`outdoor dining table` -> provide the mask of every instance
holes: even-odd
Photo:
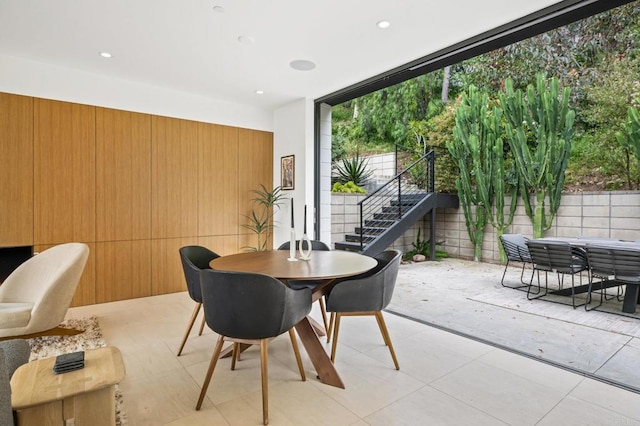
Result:
[[[547,241],[565,242],[574,247],[584,248],[590,245],[597,245],[598,247],[625,248],[640,249],[640,243],[636,241],[629,241],[605,238],[589,237],[581,237],[577,238],[567,237],[545,237],[538,240]],[[640,304],[640,285],[625,283],[626,287],[623,301],[622,312],[632,314],[636,312],[637,305]],[[601,284],[602,288],[614,287],[621,284],[614,279],[603,280]],[[550,294],[559,295],[571,295],[571,289],[558,289],[560,290],[551,291]],[[589,284],[579,286],[574,289],[575,293],[583,293],[588,292]]]
[[[266,274],[279,279],[285,283],[290,280],[307,280],[320,282],[312,289],[312,302],[316,301],[326,293],[336,279],[353,276],[369,271],[377,265],[377,261],[371,257],[352,252],[336,250],[330,251],[313,251],[309,260],[297,259],[293,261],[289,260],[290,252],[286,250],[274,250],[270,251],[249,252],[220,257],[210,261],[211,269],[239,272]],[[345,387],[343,382],[320,341],[312,324],[311,318],[308,316],[295,326],[297,332],[321,382],[341,388]]]

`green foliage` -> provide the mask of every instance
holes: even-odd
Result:
[[[640,114],[637,108],[629,106],[627,114],[627,120],[623,125],[621,131],[616,132],[616,139],[627,151],[632,153],[635,157],[636,163],[640,160]]]
[[[274,226],[273,217],[281,202],[282,202],[283,194],[280,186],[274,188],[270,192],[262,183],[261,188],[250,191],[257,196],[251,200],[257,207],[253,209],[249,216],[244,215],[248,220],[249,224],[241,225],[245,228],[250,230],[256,234],[257,238],[257,245],[254,247],[244,247],[248,251],[264,251],[268,250],[268,245]]]
[[[368,179],[373,175],[373,171],[367,170],[368,161],[357,154],[354,157],[342,159],[341,164],[336,165],[335,168],[337,175],[336,181],[342,183],[352,182],[359,186],[365,184]]]
[[[538,74],[536,85],[529,85],[525,96],[520,89],[514,90],[513,83],[509,78],[505,82],[505,92],[500,94],[501,105],[504,111],[507,140],[513,154],[521,185],[521,195],[525,205],[525,210],[533,223],[534,238],[540,238],[551,225],[559,207],[571,145],[575,112],[569,108],[569,88],[560,91],[558,79],[553,77],[548,84],[543,74]],[[530,195],[535,193],[535,207],[531,206]],[[545,206],[548,197],[549,207]]]
[[[358,193],[363,194],[367,192],[365,189],[358,186],[352,181],[348,181],[348,182],[344,184],[337,181],[332,187],[332,192],[337,193]]]
[[[416,254],[420,254],[424,255],[429,260],[431,256],[431,241],[421,239],[421,228],[419,228],[416,237],[416,241],[412,243],[413,249],[407,252],[403,256],[403,260],[411,260]],[[440,242],[436,242],[436,260],[440,260],[449,256],[446,251],[437,249],[437,246],[443,244]]]

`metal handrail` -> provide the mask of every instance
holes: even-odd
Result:
[[[425,194],[427,192],[434,192],[435,185],[434,178],[434,170],[435,152],[432,150],[423,155],[380,187],[368,195],[358,203],[360,226],[360,250],[364,248],[364,234],[365,223],[368,218],[373,218],[388,202],[397,200],[398,209],[397,213],[387,213],[389,219],[398,220],[402,218],[405,212],[403,212],[403,196],[405,200],[411,195]],[[425,176],[427,179],[427,189],[419,189],[414,185],[407,183],[408,179],[412,170],[416,169],[421,166],[425,166]],[[382,213],[383,218],[386,213]]]

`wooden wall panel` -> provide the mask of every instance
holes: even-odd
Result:
[[[150,296],[151,292],[151,245],[150,240],[101,242],[96,243],[95,270],[96,296],[96,303],[101,303]]]
[[[198,225],[198,236],[238,234],[238,171],[240,170],[238,156],[238,128],[204,123],[199,123],[198,128],[199,158]],[[249,164],[243,164],[243,168],[253,167]]]
[[[35,99],[34,108],[34,239],[36,244],[50,244],[73,241],[88,242],[95,241],[95,107],[41,99]]]
[[[187,291],[184,274],[179,254],[179,248],[185,246],[198,244],[198,239],[194,237],[190,238],[162,239],[152,240],[152,289],[151,291],[152,295],[157,295],[183,291]]]
[[[251,191],[255,189],[260,189],[260,184],[264,184],[270,191],[273,187],[273,133],[246,129],[239,129],[239,158],[240,166],[237,174],[238,182],[239,215],[237,220],[239,224],[247,224],[246,216],[250,214],[255,205],[251,200],[256,197]],[[251,231],[241,227],[239,230],[241,247],[257,245],[257,241]],[[247,237],[241,237],[249,234],[249,244],[243,244]]]
[[[151,212],[152,238],[161,238],[197,236],[197,228],[198,212],[197,208],[198,186],[198,153],[197,122],[162,117],[152,116],[152,208]]]
[[[86,243],[89,247],[89,256],[86,265],[71,303],[71,307],[89,305],[96,303],[95,292],[95,243]],[[40,253],[54,245],[36,245],[34,248],[34,253]]]
[[[225,235],[221,236],[198,237],[198,244],[208,248],[217,254],[222,256],[240,253],[243,251],[240,248],[238,236],[236,235]]]
[[[0,93],[0,152],[0,209],[2,213],[2,220],[0,224],[0,247],[22,246],[33,245],[33,99],[29,97]]]
[[[96,237],[97,241],[149,239],[151,235],[151,115],[101,108],[97,108],[96,113]]]

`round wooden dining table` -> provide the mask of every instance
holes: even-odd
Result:
[[[308,280],[319,281],[312,291],[312,300],[316,301],[326,293],[336,279],[357,275],[368,271],[377,266],[377,259],[356,253],[336,250],[328,251],[313,250],[309,260],[297,259],[293,261],[289,260],[290,250],[273,250],[271,251],[249,252],[219,257],[210,262],[210,267],[216,270],[265,274],[279,279],[285,283],[289,280]],[[318,377],[323,383],[343,388],[344,384],[318,337],[308,316],[295,326],[296,330],[315,369]]]
[[[348,277],[363,273],[375,267],[378,263],[374,258],[356,253],[338,250],[328,251],[317,250],[312,252],[309,260],[297,259],[293,261],[288,260],[290,254],[289,250],[273,250],[269,251],[249,252],[219,257],[211,261],[210,265],[212,269],[238,272],[261,273],[283,280],[325,280]]]

